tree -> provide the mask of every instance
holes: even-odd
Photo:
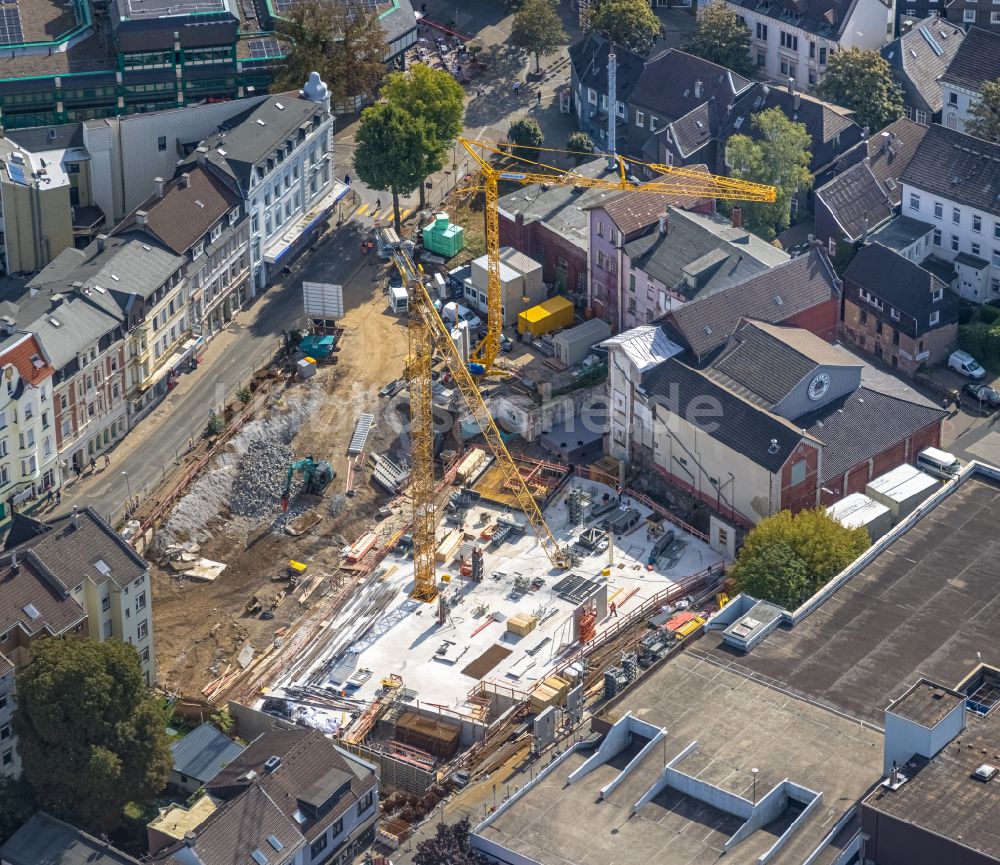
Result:
[[[444,167],[448,150],[462,130],[464,115],[464,90],[451,74],[443,70],[435,69],[423,64],[415,64],[408,74],[393,73],[388,76],[382,89],[382,95],[390,104],[423,121],[427,135],[426,173],[423,179]],[[419,184],[420,194],[420,208],[424,207],[424,182]]]
[[[715,0],[699,13],[697,29],[688,35],[682,46],[685,51],[745,75],[751,74],[754,70],[750,57],[750,33],[747,27],[741,23],[735,12],[721,0]]]
[[[573,153],[573,158],[579,162],[584,158],[586,154],[593,154],[595,148],[592,140],[585,132],[579,131],[569,133],[566,144],[567,149]]]
[[[4,776],[0,776],[0,845],[6,842],[23,824],[27,822],[37,809],[34,791],[23,777],[17,780]]]
[[[532,118],[524,118],[511,123],[508,132],[508,141],[515,146],[510,150],[514,155],[532,161],[537,161],[539,154],[539,149],[543,142],[543,133],[537,121]]]
[[[849,529],[843,526],[822,509],[802,511],[794,515],[789,511],[783,511],[762,521],[747,536],[731,573],[739,589],[754,597],[774,602],[788,609],[794,609],[841,571],[869,547],[870,539],[864,527]]]
[[[971,103],[969,111],[970,117],[966,122],[966,132],[977,137],[996,142],[1000,140],[1000,79],[993,81],[984,81],[980,88],[980,99]]]
[[[856,47],[830,55],[826,72],[817,89],[818,94],[821,98],[853,110],[857,123],[873,132],[881,129],[901,117],[904,111],[902,92],[893,79],[889,65],[877,50],[861,50]]]
[[[173,762],[163,714],[154,698],[146,692],[136,648],[117,641],[71,640],[48,639],[33,644],[31,661],[17,673],[18,706],[13,720],[25,778],[36,791],[39,806],[95,833],[106,833],[120,824],[126,803],[146,804],[163,788]]]
[[[742,204],[745,223],[749,229],[771,241],[790,224],[791,200],[797,192],[807,189],[813,180],[809,169],[811,140],[803,124],[790,121],[780,109],[774,108],[756,114],[753,119],[754,137],[739,135],[731,136],[726,145],[726,161],[733,177],[776,186],[777,200],[773,204],[750,202]]]
[[[589,28],[605,36],[613,43],[642,56],[648,55],[661,34],[661,25],[647,0],[603,0],[590,15],[587,22]]]
[[[540,71],[540,57],[552,53],[569,41],[557,12],[554,0],[525,0],[519,11],[515,14],[510,39],[511,44],[534,54],[536,63],[536,71]]]
[[[428,155],[434,151],[424,121],[389,103],[381,103],[363,110],[357,134],[354,161],[355,170],[360,178],[373,189],[391,191],[393,204],[394,222],[397,232],[400,228],[399,196],[409,194],[416,190],[428,173]]]
[[[469,819],[467,817],[453,824],[438,823],[434,836],[418,843],[413,860],[414,865],[479,865],[487,865],[487,860],[472,848],[469,839],[471,828]]]
[[[277,19],[276,30],[291,46],[270,88],[275,92],[302,88],[312,71],[317,71],[330,89],[332,103],[337,103],[360,96],[370,97],[376,94],[385,72],[385,57],[387,46],[383,30],[375,14],[364,14],[347,5],[326,0],[297,0],[283,17]]]

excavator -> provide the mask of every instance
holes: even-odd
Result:
[[[287,511],[290,497],[293,478],[296,473],[301,473],[303,477],[303,484],[299,492],[300,495],[313,496],[320,496],[323,490],[336,475],[329,461],[315,461],[312,455],[291,463],[288,467],[285,485],[281,497],[282,512]]]

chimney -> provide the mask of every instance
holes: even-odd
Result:
[[[207,156],[208,150],[207,146],[201,145],[196,149],[197,159],[197,163],[200,165],[204,164]]]
[[[97,245],[99,253],[105,250],[108,238],[108,234],[98,234],[96,238]]]
[[[731,210],[731,219],[733,228],[741,229],[743,227],[742,212],[742,207],[739,205],[734,205]]]
[[[184,188],[188,188],[190,185],[190,173],[185,172],[181,176],[181,186]],[[201,158],[199,155],[199,161]]]
[[[703,82],[700,80],[696,80],[694,87],[694,94],[697,99],[701,98],[703,90]]]
[[[17,575],[19,572],[19,567],[17,559],[17,554],[15,550],[11,555],[10,570],[10,575]]]
[[[789,76],[787,79],[787,88],[789,93],[792,94],[796,93],[795,86],[795,80],[793,76]]]
[[[793,95],[793,110],[798,111],[800,107],[801,98],[799,93],[795,92]]]
[[[893,759],[890,775],[890,787],[894,788],[897,784],[898,780],[898,771],[897,762]]]
[[[0,334],[7,336],[11,335],[16,331],[17,325],[16,319],[9,315],[0,316]]]
[[[193,847],[197,840],[197,835],[194,831],[185,832],[183,838],[185,846],[189,847]]]
[[[143,210],[136,210],[135,215],[136,223],[141,226],[146,226],[148,219],[148,215],[147,211]]]
[[[161,177],[155,177],[154,180],[156,195],[157,198],[162,198],[164,193],[164,179]]]
[[[74,504],[71,520],[71,524],[74,529],[79,529],[81,525],[78,512],[78,508]]]
[[[661,236],[665,236],[668,232],[668,212],[662,212],[659,217],[659,232]]]

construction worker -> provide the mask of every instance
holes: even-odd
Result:
[[[614,617],[618,617],[617,607],[615,603],[612,601],[609,606],[610,612],[610,616]]]

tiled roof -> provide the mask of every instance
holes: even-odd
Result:
[[[928,130],[902,175],[901,181],[916,188],[994,215],[1000,215],[1000,144],[990,142],[933,124]]]
[[[788,255],[744,229],[735,228],[725,218],[686,212],[670,207],[666,236],[655,230],[624,245],[633,267],[643,271],[670,288],[681,291],[689,298],[703,296],[726,287],[787,259]],[[695,286],[688,286],[686,280],[690,272]]]
[[[894,211],[894,204],[865,161],[852,166],[816,191],[815,196],[827,209],[851,242],[857,241],[867,232],[890,219]],[[837,243],[842,239],[837,237]]]
[[[814,249],[720,291],[682,306],[670,313],[668,317],[691,351],[700,358],[725,344],[736,329],[741,319],[746,318],[778,323],[839,296],[837,279],[826,257],[819,249]]]
[[[55,371],[46,359],[34,335],[26,334],[18,339],[18,341],[0,352],[0,367],[12,363],[17,369],[20,377],[32,385],[36,385],[53,375]]]
[[[676,49],[669,49],[647,61],[628,101],[657,116],[661,124],[681,118],[701,104],[713,100],[724,110],[742,93],[752,85],[750,81],[724,67]],[[701,81],[701,91],[697,92],[697,81]]]
[[[722,415],[704,419],[702,428],[716,440],[773,473],[780,469],[803,436],[800,430],[785,420],[746,400],[675,358],[671,358],[645,373],[641,381],[643,390],[653,398],[665,400],[671,411],[686,417],[702,417],[706,400],[714,400]]]
[[[904,169],[909,163],[926,134],[929,127],[922,125],[903,117],[895,121],[876,134],[869,137],[867,148],[869,163],[872,172],[891,200],[897,205],[901,202],[902,190],[898,181]]]
[[[930,330],[929,319],[932,312],[940,312],[939,327],[958,321],[959,299],[946,283],[919,265],[878,243],[871,243],[858,251],[845,272],[844,279],[880,298],[885,304],[915,318],[920,334]],[[943,292],[942,300],[936,302],[932,301],[932,293],[939,290]]]
[[[109,845],[68,824],[54,818],[43,812],[38,812],[13,835],[0,849],[0,858],[10,865],[138,865],[138,861]]]
[[[658,222],[659,216],[666,211],[668,206],[683,208],[692,208],[705,201],[704,197],[689,195],[668,196],[657,192],[634,191],[621,193],[603,202],[590,204],[590,210],[601,206],[626,238]],[[687,166],[690,170],[708,172],[708,167],[704,165]],[[667,177],[662,175],[650,182],[656,182]]]
[[[760,329],[750,324],[739,329],[723,352],[712,364],[711,369],[720,373],[736,385],[746,389],[748,398],[757,398],[768,410],[782,401],[817,365],[814,360],[794,350],[784,342],[773,338]]]
[[[991,81],[1000,78],[1000,33],[976,27],[971,27],[941,78],[941,83],[948,83],[978,92],[985,81]]]
[[[918,432],[941,421],[946,413],[939,408],[902,399],[863,386],[846,397],[832,402],[814,414],[797,419],[810,434],[824,443],[822,462],[822,482],[839,477],[846,471],[893,447]]]
[[[778,22],[832,39],[837,39],[850,18],[857,0],[774,0],[765,6],[758,0],[729,0],[734,4],[768,16]]]
[[[585,87],[591,88],[605,95],[608,89],[608,58],[610,43],[605,37],[592,33],[570,46],[569,54],[576,78]],[[616,64],[616,87],[618,101],[627,102],[642,72],[645,61],[641,56],[617,46],[615,50]]]
[[[218,176],[197,165],[187,175],[187,185],[182,176],[165,185],[163,197],[151,197],[136,209],[147,214],[144,226],[134,211],[115,228],[116,235],[131,231],[147,233],[178,255],[182,255],[193,246],[229,211],[240,204],[242,198],[227,186]]]
[[[719,112],[714,101],[700,104],[682,117],[669,124],[669,129],[675,146],[681,156],[685,159],[712,141],[718,130],[719,118]]]
[[[905,250],[921,238],[931,233],[934,225],[904,216],[897,217],[869,235],[869,241],[880,243],[888,248],[898,251]]]
[[[13,553],[0,554],[0,634],[18,626],[29,636],[44,632],[54,635],[59,635],[75,627],[87,617],[85,611],[49,573],[42,562],[30,552],[17,554],[17,574],[12,571]]]
[[[71,590],[88,578],[99,586],[109,579],[120,587],[125,587],[148,571],[147,564],[92,507],[88,506],[72,513],[47,520],[49,531],[30,539],[17,549],[29,549],[45,566],[63,586]],[[74,525],[74,519],[78,519],[78,527]]]
[[[942,111],[942,95],[938,80],[946,70],[962,43],[965,34],[961,27],[937,16],[933,16],[917,23],[906,33],[882,48],[882,54],[892,68],[894,77],[900,82],[910,102],[922,103],[931,114]]]
[[[226,766],[242,753],[244,748],[208,723],[204,723],[172,745],[173,765],[174,771],[203,783],[210,781]]]

